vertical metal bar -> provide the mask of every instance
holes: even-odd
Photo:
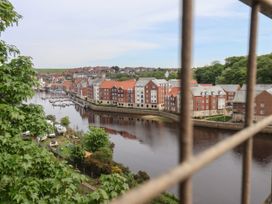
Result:
[[[192,131],[191,108],[191,93],[190,89],[191,77],[192,54],[193,24],[193,0],[183,0],[182,7],[182,16],[181,49],[182,47],[181,54],[181,81],[182,93],[181,97],[180,126],[181,128],[179,138],[179,142],[180,162],[186,161],[191,158],[192,152]],[[180,184],[179,188],[180,198],[180,202],[183,204],[192,204],[192,182],[190,177],[184,181]]]
[[[251,16],[250,28],[249,51],[248,57],[247,76],[247,86],[246,103],[245,126],[247,127],[253,125],[254,113],[255,108],[254,105],[255,94],[256,74],[256,58],[257,36],[258,20],[259,4],[255,0],[252,5]],[[251,171],[252,159],[253,139],[251,138],[245,142],[244,146],[243,159],[242,182],[242,191],[241,204],[250,204],[251,180]]]

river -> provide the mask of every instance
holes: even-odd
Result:
[[[55,107],[50,104],[48,100],[42,100],[41,97],[46,93],[37,93],[29,102],[39,104],[43,106],[46,114],[54,114],[58,120],[67,115],[70,119],[72,128],[79,130],[87,131],[89,125],[104,127],[110,135],[111,141],[115,144],[114,151],[114,160],[123,164],[135,172],[141,170],[145,171],[153,178],[160,175],[178,164],[178,141],[177,137],[178,131],[178,124],[172,121],[149,117],[135,116],[123,114],[117,114],[88,111],[76,106],[62,107]],[[223,156],[210,165],[203,169],[193,177],[193,200],[194,204],[236,204],[240,203],[242,157],[241,154],[241,148],[238,147]],[[252,170],[252,194],[251,199],[253,204],[262,203],[270,192],[271,180],[272,148],[272,140],[271,135],[257,135],[254,140],[254,146]],[[194,128],[194,154],[200,153],[207,148],[233,134],[233,132],[206,128]],[[174,187],[168,191],[177,194],[177,187]]]

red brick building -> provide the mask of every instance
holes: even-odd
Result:
[[[100,85],[99,91],[100,93],[100,103],[106,104],[110,104],[119,106],[124,107],[132,107],[134,106],[135,98],[135,88],[136,80],[118,81],[108,80],[104,80]]]
[[[164,107],[166,111],[178,113],[180,112],[180,87],[172,87],[167,95],[165,96]]]
[[[207,116],[223,114],[225,113],[226,103],[226,94],[222,88],[218,86],[208,86],[202,87],[204,86],[201,86],[197,87],[193,87],[191,88],[192,96],[192,102],[193,100],[192,107],[192,116],[195,117],[203,117]]]
[[[107,104],[111,104],[112,102],[112,87],[118,82],[110,80],[109,80],[105,80],[101,82],[99,89],[99,101],[100,99],[99,103]]]
[[[227,106],[231,106],[233,105],[233,101],[235,97],[235,95],[240,89],[241,88],[239,84],[221,84],[217,85],[220,86],[225,91],[226,95],[226,100]]]
[[[169,90],[167,81],[163,79],[153,79],[155,80],[150,80],[145,86],[145,101],[146,107],[144,108],[159,109],[164,109],[164,98],[167,93],[168,95],[168,90]]]
[[[272,84],[257,84],[255,87],[255,113],[254,120],[257,121],[261,119],[265,116],[267,116],[271,114],[270,105],[271,107],[270,95],[272,92]],[[233,101],[233,109],[232,120],[238,122],[243,122],[245,117],[246,101],[246,85],[243,85],[241,89],[237,92]]]

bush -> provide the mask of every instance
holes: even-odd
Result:
[[[66,116],[62,118],[61,121],[61,125],[68,127],[70,123],[69,117],[67,116]]]
[[[123,176],[115,173],[116,174],[107,175],[103,175],[100,177],[101,187],[109,196],[110,199],[116,198],[118,196],[124,193],[125,191],[129,190],[129,185],[128,185],[126,177]]]
[[[102,162],[109,163],[113,160],[112,159],[113,154],[112,149],[111,149],[108,147],[102,147],[100,148],[96,151],[94,152],[92,156],[93,158],[98,160]]]
[[[84,160],[84,166],[85,172],[93,177],[98,177],[102,175],[100,174],[110,174],[112,173],[111,168],[111,164],[105,163],[95,159],[91,157],[89,157]]]
[[[82,147],[78,145],[73,145],[72,147],[71,145],[70,154],[70,158],[73,162],[77,163],[81,163],[84,159],[84,151]]]
[[[137,175],[136,173],[134,177],[138,184],[139,183],[140,184],[150,179],[150,176],[144,171],[138,171]]]
[[[85,134],[83,142],[86,149],[87,150],[92,152],[96,152],[97,151],[101,148],[105,147],[109,147],[110,143],[109,137],[105,130],[101,128],[89,127],[89,131]]]
[[[215,115],[217,116],[212,116],[205,118],[210,121],[211,121],[226,122],[230,120],[231,120],[232,117],[231,116],[221,115]]]

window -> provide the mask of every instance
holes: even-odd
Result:
[[[266,104],[262,103],[261,102],[260,107],[264,108],[262,107],[265,107],[265,105]]]

